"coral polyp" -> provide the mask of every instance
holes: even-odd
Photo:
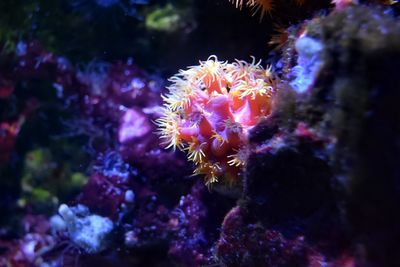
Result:
[[[258,13],[259,11],[260,15],[260,20],[267,14],[269,14],[272,10],[273,9],[272,0],[253,0],[248,2],[248,6],[254,9],[254,14]]]
[[[276,79],[272,75],[270,68],[265,69],[253,59],[252,64],[239,60],[233,63],[218,61],[217,56],[211,56],[205,61],[200,61],[200,65],[191,67],[178,73],[168,80],[172,83],[168,88],[169,92],[163,96],[165,103],[163,116],[156,120],[159,127],[160,136],[166,148],[180,149],[187,152],[188,159],[196,165],[195,174],[203,174],[207,185],[217,182],[221,177],[224,183],[233,184],[239,181],[240,171],[245,161],[245,148],[247,141],[248,131],[260,121],[271,113],[271,98],[275,90]]]
[[[259,13],[260,13],[260,19],[262,19],[265,15],[270,13],[272,11],[273,7],[273,1],[271,0],[247,0],[245,3],[246,6],[251,8],[254,10],[254,14]],[[229,0],[234,3],[236,7],[241,9],[244,3],[244,1],[242,0]]]

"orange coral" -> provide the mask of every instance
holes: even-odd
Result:
[[[237,60],[233,63],[218,61],[217,56],[211,56],[205,61],[200,61],[200,66],[193,66],[181,71],[169,80],[173,83],[168,87],[169,93],[163,96],[165,107],[163,116],[157,120],[160,136],[167,148],[177,148],[187,152],[188,159],[196,164],[195,174],[204,174],[207,186],[217,182],[219,178],[230,184],[238,181],[240,171],[246,158],[246,147],[248,131],[262,119],[268,116],[271,111],[271,97],[274,91],[276,81],[273,77],[270,69],[264,69],[260,64],[255,62],[249,63]]]
[[[251,3],[247,3],[249,4],[247,5],[255,10],[253,15],[257,13],[258,12],[260,12],[260,21],[266,14],[270,14],[270,13],[272,10],[273,9],[272,0],[252,0]]]
[[[260,12],[260,19],[261,21],[266,14],[271,14],[271,13],[274,8],[274,1],[272,0],[228,0],[231,2],[235,4],[236,8],[238,8],[242,9],[243,5],[245,5],[250,8],[254,10],[253,16],[254,15]],[[300,6],[304,4],[306,0],[293,0],[296,4]]]
[[[245,5],[255,10],[253,15],[257,14],[256,13],[260,12],[260,20],[262,20],[262,19],[266,14],[271,12],[273,8],[272,2],[274,2],[271,0],[247,0]],[[244,1],[242,0],[229,0],[230,2],[234,2],[234,3],[236,7],[241,9],[244,3]]]
[[[260,13],[260,22],[266,14],[270,14],[274,8],[274,0],[230,0],[228,1],[234,3],[236,7],[241,9],[244,5],[254,10],[253,16],[258,13]],[[357,4],[360,2],[357,0],[331,0],[331,4],[335,5],[335,10],[340,10],[346,7],[351,4]],[[397,0],[369,0],[368,2],[381,4],[386,5],[392,5],[398,2]],[[305,4],[306,0],[293,0],[299,7]]]
[[[287,30],[284,26],[277,24],[275,24],[274,29],[274,30],[276,33],[272,35],[270,40],[268,43],[269,45],[274,46],[276,50],[280,50],[286,43],[289,38],[289,34]]]

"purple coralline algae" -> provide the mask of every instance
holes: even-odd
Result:
[[[207,209],[201,199],[201,198],[204,193],[204,186],[200,183],[198,183],[193,186],[191,193],[185,196],[182,196],[177,207],[171,212],[170,225],[173,236],[168,253],[171,257],[184,266],[202,266],[207,264],[209,260],[210,254],[209,248],[211,244],[207,238],[204,227],[204,223],[208,215]]]

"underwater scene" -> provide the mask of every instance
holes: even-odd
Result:
[[[346,267],[400,267],[400,2],[392,0],[0,0],[0,267]]]

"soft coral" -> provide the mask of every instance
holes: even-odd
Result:
[[[269,115],[271,111],[271,97],[275,87],[275,80],[269,69],[265,69],[253,60],[251,64],[238,60],[234,63],[220,62],[214,55],[205,61],[200,61],[200,65],[190,67],[186,70],[182,70],[169,80],[173,83],[169,88],[169,93],[163,97],[166,103],[166,107],[163,116],[157,120],[160,130],[160,135],[167,147],[179,148],[188,152],[188,159],[194,162],[197,166],[194,174],[205,174],[206,185],[209,185],[217,181],[219,177],[225,177],[224,182],[233,183],[237,182],[240,169],[240,165],[244,164],[242,150],[246,143],[248,131],[261,119]]]

